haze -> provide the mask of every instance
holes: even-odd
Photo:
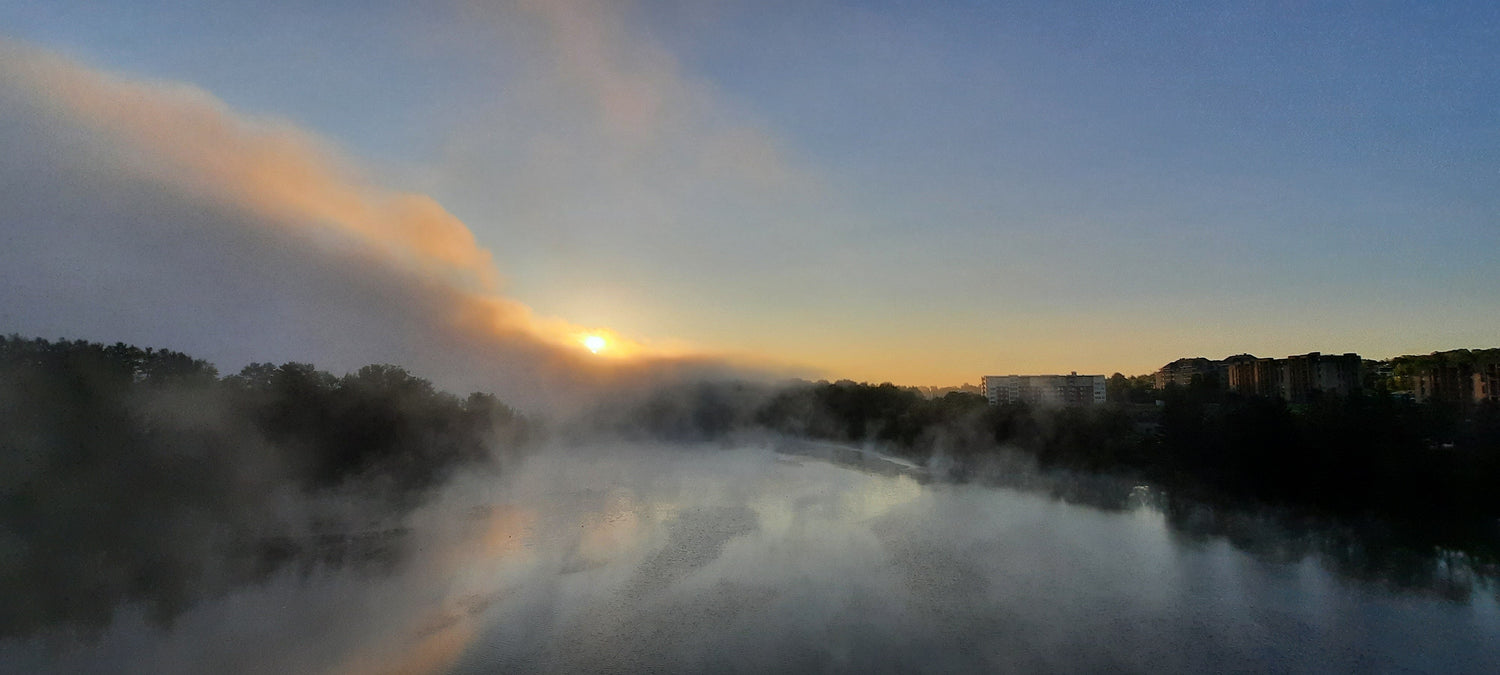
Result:
[[[1500,479],[1500,362],[1496,251],[1500,249],[1500,4],[819,2],[541,0],[0,2],[0,589],[0,670],[23,672],[1030,672],[1377,671],[1500,672],[1496,481]],[[958,386],[990,373],[1072,375],[977,393]]]
[[[605,329],[656,354],[697,354],[807,375],[924,385],[954,385],[989,372],[1145,372],[1183,354],[1354,352],[1377,357],[1490,342],[1500,327],[1488,252],[1496,249],[1497,10],[1487,2],[1401,7],[1196,4],[1170,9],[968,4],[472,2],[404,3],[0,3],[7,48],[6,117],[47,105],[47,134],[8,124],[5,139],[7,161],[3,319],[8,331],[175,345],[226,365],[293,357],[331,365],[412,358],[418,349],[370,326],[432,324],[433,316],[393,318],[409,305],[431,313],[433,284],[480,283],[507,316],[536,316],[565,325],[551,334]],[[195,248],[196,269],[162,261],[155,247],[91,243],[107,212],[111,236],[146,241],[135,228],[204,236],[204,205],[231,202],[236,230],[279,219],[336,221],[412,269],[399,279],[348,261],[349,247],[316,236],[296,246],[293,274],[216,274],[267,254],[247,240]],[[105,105],[17,72],[36,60],[61,61],[49,77],[105,78],[136,93]],[[129,300],[110,295],[125,275],[181,275],[160,288],[132,281]],[[125,175],[155,180],[149,201],[113,193]],[[254,168],[202,164],[194,142],[251,163]],[[258,129],[230,143],[182,120]],[[291,282],[312,274],[344,289]]]
[[[778,454],[763,442],[734,446],[670,446],[588,442],[552,448],[502,477],[462,481],[407,520],[406,558],[388,574],[325,566],[300,575],[290,571],[194,608],[165,628],[126,608],[108,632],[57,657],[40,640],[10,644],[5,653],[18,670],[72,672],[244,671],[249,672],[972,672],[1116,671],[1123,672],[1435,670],[1445,672],[1493,672],[1500,649],[1489,637],[1500,622],[1494,589],[1485,585],[1468,605],[1416,593],[1392,594],[1341,579],[1316,558],[1278,560],[1290,541],[1273,534],[1262,541],[1263,557],[1251,556],[1216,538],[1198,538],[1169,527],[1149,505],[1110,514],[1019,492],[921,482],[910,475],[870,475],[805,456]]]

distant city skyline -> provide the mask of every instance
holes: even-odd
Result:
[[[558,373],[610,358],[716,361],[779,374],[927,386],[975,385],[981,373],[1148,373],[1187,355],[1356,353],[1373,358],[1500,345],[1500,189],[1500,5],[1473,1],[1427,5],[1186,3],[1164,7],[1092,4],[647,2],[89,3],[0,1],[0,105],[26,112],[26,123],[0,135],[10,214],[2,215],[0,330],[174,346],[222,363],[289,358],[330,364],[409,358],[430,341],[455,354],[489,338],[509,346],[482,359],[501,378],[560,362]],[[137,241],[180,241],[209,219],[217,224],[176,258]],[[338,237],[258,228],[270,221],[339,225]]]

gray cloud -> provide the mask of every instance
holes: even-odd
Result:
[[[610,350],[630,358],[595,358],[576,345],[583,328],[540,316],[502,293],[499,274],[464,224],[425,196],[384,189],[365,182],[356,167],[321,140],[282,121],[238,114],[209,94],[182,84],[134,81],[102,73],[27,46],[1,43],[0,106],[8,112],[0,131],[0,204],[0,325],[12,332],[169,346],[209,359],[231,370],[249,361],[310,361],[336,372],[376,361],[401,364],[449,389],[489,389],[526,408],[572,407],[608,389],[727,370],[723,362],[666,353],[616,336]]]

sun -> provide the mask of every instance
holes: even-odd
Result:
[[[606,340],[602,337],[598,335],[588,335],[582,339],[583,345],[591,352],[596,354],[603,350],[607,344]]]

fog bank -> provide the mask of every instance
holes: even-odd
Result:
[[[604,443],[549,448],[503,476],[464,479],[404,522],[413,541],[409,558],[389,575],[326,567],[301,576],[289,573],[189,611],[171,628],[152,627],[128,609],[101,640],[48,652],[45,639],[4,643],[5,660],[26,670],[85,672],[202,670],[327,672],[826,671],[1050,671],[1201,672],[1207,670],[1492,672],[1500,663],[1500,648],[1491,639],[1500,626],[1494,587],[1486,587],[1465,602],[1397,593],[1335,576],[1313,557],[1281,562],[1246,555],[1220,538],[1181,537],[1150,507],[1109,514],[1018,491],[926,482],[901,472],[869,473],[764,446],[672,446]]]
[[[604,330],[537,315],[507,294],[490,252],[477,244],[468,227],[428,196],[385,187],[326,141],[283,120],[238,112],[205,91],[181,83],[144,81],[106,73],[28,45],[0,40],[0,105],[7,117],[0,130],[0,204],[0,331],[170,347],[207,359],[232,372],[249,362],[309,361],[339,373],[372,363],[398,363],[453,391],[488,390],[527,410],[570,410],[618,388],[735,371],[722,360],[659,349],[614,335],[604,358],[591,354],[578,343],[584,332]]]

